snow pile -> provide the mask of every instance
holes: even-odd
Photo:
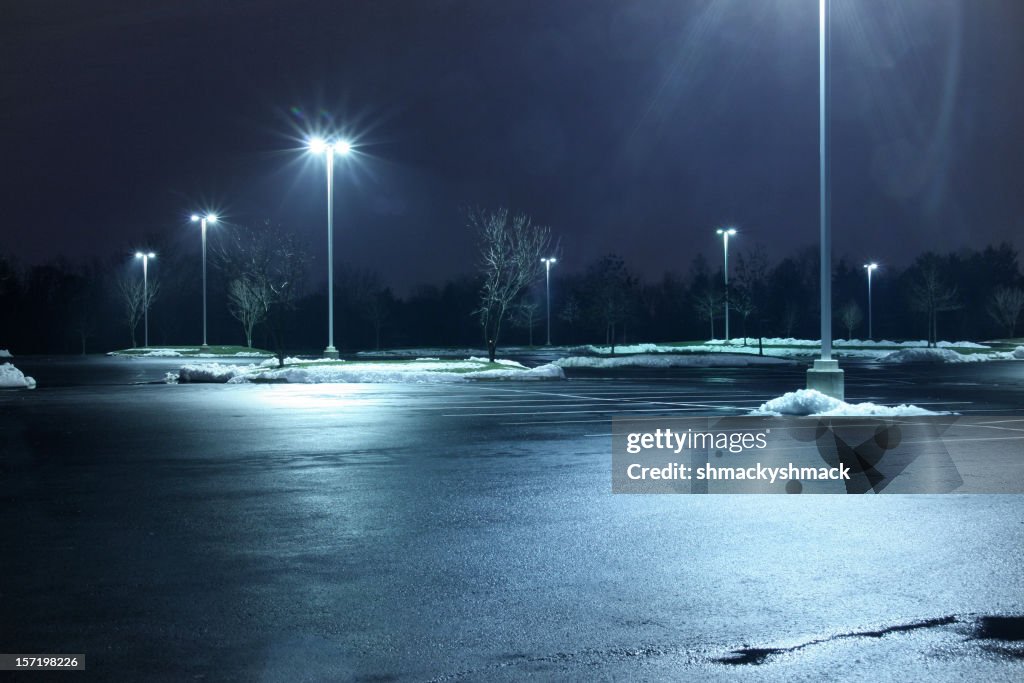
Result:
[[[509,379],[520,380],[543,379],[564,379],[564,374],[560,367],[549,365],[528,369],[511,368],[507,369],[473,370],[482,367],[486,363],[465,361],[453,362],[423,361],[415,364],[375,363],[349,363],[329,365],[303,364],[239,374],[227,381],[231,383],[260,382],[280,382],[313,384],[326,383],[451,383],[474,379]]]
[[[20,370],[10,363],[4,363],[0,365],[0,388],[35,388],[36,384],[35,380],[31,377],[25,376]]]
[[[673,354],[621,356],[607,358],[591,357],[568,357],[557,360],[553,363],[563,368],[602,368],[636,367],[657,368],[688,367],[745,367],[755,365],[785,365],[794,364],[794,361],[764,356],[715,353],[683,355]]]
[[[507,359],[497,359],[493,362],[497,364],[504,365],[511,367],[522,368],[527,368],[523,364],[513,360]],[[487,358],[472,356],[468,360],[472,362],[483,363],[490,363]]]
[[[951,414],[947,412],[935,412],[912,405],[901,405],[893,407],[879,405],[871,403],[849,404],[814,390],[802,389],[794,392],[789,392],[780,397],[768,401],[749,414],[754,415],[780,416],[784,415],[799,416],[813,415],[818,416],[851,416],[855,417],[874,416],[914,416]]]
[[[176,381],[180,383],[225,383],[233,378],[243,374],[257,371],[256,365],[229,365],[217,363],[183,365],[174,378],[175,373],[167,373],[168,384]]]
[[[0,349],[0,358],[11,358],[12,354],[6,349]]]
[[[962,354],[947,348],[909,348],[891,353],[881,358],[880,362],[892,364],[898,364],[920,362],[932,362],[955,363],[989,360],[989,356],[994,354]]]
[[[547,365],[530,369],[514,361],[495,361],[505,367],[498,369],[485,369],[490,364],[484,359],[476,358],[460,361],[441,361],[430,359],[422,359],[409,363],[346,362],[327,359],[306,360],[289,358],[283,368],[277,367],[277,359],[270,359],[258,365],[231,365],[215,363],[194,364],[182,366],[178,373],[167,373],[167,383],[225,383],[280,382],[310,384],[331,383],[446,383],[473,380],[508,379],[517,380],[564,379],[564,373],[559,366]]]
[[[1009,352],[1009,355],[1018,360],[1024,360],[1024,346],[1018,346],[1011,352]]]

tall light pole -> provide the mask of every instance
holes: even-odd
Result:
[[[208,348],[207,339],[207,285],[206,266],[207,258],[206,254],[207,230],[207,223],[217,223],[217,217],[213,214],[208,214],[202,217],[193,213],[191,217],[191,222],[201,222],[202,244],[202,291],[203,313],[203,331],[202,348]]]
[[[551,265],[557,262],[556,258],[553,257],[549,258],[543,258],[540,260],[546,264],[546,305],[547,327],[547,346],[551,345],[551,326],[550,287],[550,271]]]
[[[336,154],[343,156],[347,155],[351,150],[351,144],[345,140],[331,141],[326,141],[320,138],[312,138],[309,143],[309,151],[318,156],[322,154],[326,156],[327,200],[327,250],[328,272],[328,345],[323,353],[325,357],[338,358],[338,352],[334,345],[334,303],[333,280],[333,183],[334,158]]]
[[[155,257],[155,253],[151,252],[135,252],[136,259],[142,259],[144,280],[143,302],[144,312],[144,347],[148,347],[148,310],[149,306],[148,289],[148,260]]]
[[[844,399],[844,381],[843,372],[838,366],[838,361],[832,360],[831,265],[830,200],[830,183],[828,157],[828,133],[827,120],[829,52],[830,30],[829,24],[830,0],[819,0],[819,177],[820,209],[820,269],[821,355],[807,372],[807,388],[816,390],[840,400]]]
[[[873,330],[872,319],[873,315],[872,296],[872,272],[878,268],[877,263],[864,264],[867,274],[868,307],[869,340],[873,340]]]
[[[729,237],[735,235],[737,231],[733,228],[716,229],[716,233],[723,237],[724,265],[723,271],[724,275],[725,295],[725,339],[727,343],[730,339],[729,324],[729,291],[728,286],[729,282],[728,275],[728,253]]]

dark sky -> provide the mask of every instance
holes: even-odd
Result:
[[[240,223],[268,217],[297,228],[319,253],[325,240],[324,168],[300,149],[306,132],[338,130],[358,144],[359,154],[336,169],[336,250],[342,259],[373,268],[398,289],[472,270],[475,253],[459,205],[512,206],[553,227],[562,240],[564,268],[574,269],[612,250],[648,279],[687,265],[701,251],[718,263],[717,225],[731,222],[741,229],[735,246],[764,242],[775,258],[798,246],[817,243],[817,1],[813,0],[352,0],[271,2],[260,0],[6,2],[0,29],[4,204],[1,248],[32,264],[56,256],[111,256],[161,232],[199,241],[186,216],[202,206]],[[918,252],[1007,240],[1024,247],[1024,95],[1024,3],[1019,0],[833,0],[833,185],[835,254],[901,264]]]

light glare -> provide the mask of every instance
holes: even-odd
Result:
[[[318,137],[315,137],[309,140],[309,149],[312,153],[317,154],[323,153],[326,148],[326,144],[323,139]]]

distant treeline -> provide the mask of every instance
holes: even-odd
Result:
[[[686,272],[648,273],[612,254],[574,270],[562,259],[551,273],[551,337],[554,344],[662,342],[723,337],[724,292],[721,265],[697,256]],[[875,339],[942,339],[981,340],[1014,336],[1024,297],[1017,252],[1008,243],[977,250],[921,255],[906,269],[883,264],[873,275],[873,329]],[[18,354],[99,352],[131,346],[132,338],[125,284],[142,278],[141,267],[129,254],[102,262],[74,263],[61,259],[25,268],[0,253],[0,346]],[[396,296],[378,274],[341,264],[335,269],[336,345],[342,352],[401,346],[482,346],[484,342],[479,317],[481,276],[468,275],[437,285],[423,285],[406,296]],[[760,247],[730,253],[730,336],[819,337],[818,257],[816,247],[807,247],[775,263],[769,261]],[[165,244],[149,267],[150,284],[158,291],[149,311],[149,345],[199,345],[201,338],[201,269],[197,253]],[[253,345],[274,348],[273,334],[280,334],[282,346],[295,352],[318,352],[326,345],[326,288],[304,282],[278,313],[278,328],[263,319],[254,326]],[[867,284],[863,264],[838,259],[833,272],[834,337],[867,338]],[[240,289],[226,260],[212,257],[208,272],[209,340],[212,344],[246,344],[246,334],[227,293]],[[504,344],[545,343],[545,284],[542,276],[516,303],[503,337]],[[308,260],[298,259],[291,268],[307,267]],[[289,273],[290,285],[305,273]],[[136,328],[136,343],[141,344],[141,328]]]

